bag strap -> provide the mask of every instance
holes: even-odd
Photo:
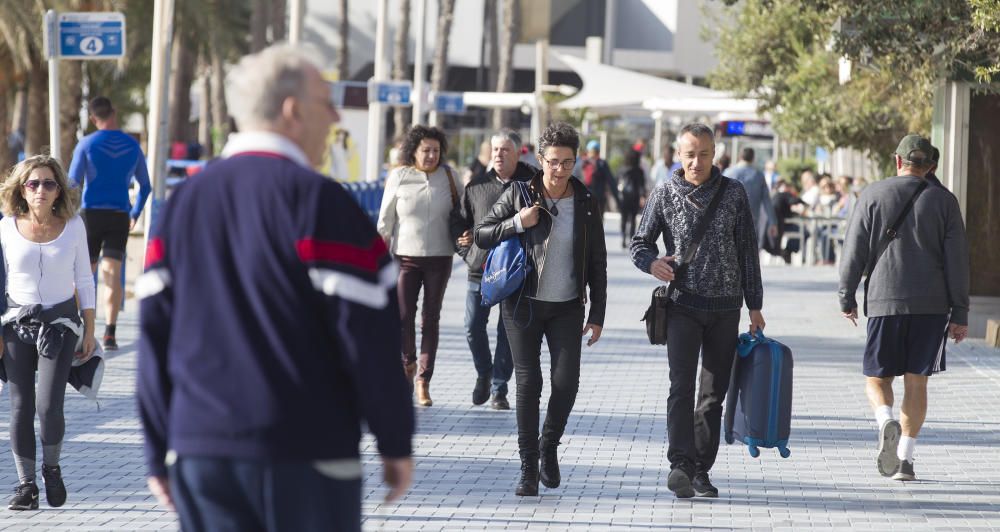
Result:
[[[459,200],[456,186],[454,180],[453,174],[449,166],[444,165],[444,168],[446,172],[448,179],[450,190],[452,200],[453,208],[458,206]]]
[[[723,195],[728,185],[729,179],[723,176],[719,176],[722,180],[718,189],[714,195],[701,219],[700,219],[693,232],[691,241],[682,258],[681,263],[675,272],[675,277],[679,277],[685,273],[689,264],[693,259],[697,251],[710,223],[714,216]]]
[[[928,186],[928,181],[922,178],[921,182],[904,207],[902,211],[879,241],[876,251],[869,263],[866,269],[867,275],[864,281],[864,288],[865,292],[864,303],[864,311],[867,316],[867,298],[869,283],[874,271],[875,266],[887,249],[890,244],[898,235],[898,231],[907,216],[912,209],[917,199]]]

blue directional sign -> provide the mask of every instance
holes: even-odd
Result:
[[[57,27],[59,56],[68,59],[111,59],[123,57],[125,48],[125,15],[117,12],[83,12],[79,13],[59,13]]]
[[[378,103],[387,104],[395,106],[407,106],[411,105],[412,82],[408,81],[395,81],[377,82],[371,81],[369,85],[368,97],[369,103]]]
[[[464,95],[460,92],[440,92],[435,95],[434,101],[436,111],[440,113],[455,114],[460,114],[465,112]]]

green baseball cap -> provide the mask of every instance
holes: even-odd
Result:
[[[917,134],[909,134],[902,139],[894,152],[905,160],[915,163],[922,164],[931,161],[934,149],[929,140]]]

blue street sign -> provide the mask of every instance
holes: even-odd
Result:
[[[117,12],[87,12],[85,13],[59,13],[57,23],[59,56],[68,59],[111,59],[123,57],[125,48],[125,15]]]
[[[407,106],[411,105],[412,82],[408,81],[397,81],[377,82],[371,81],[369,85],[368,95],[369,103],[378,103],[387,104],[395,106]]]
[[[435,108],[437,112],[451,114],[460,114],[465,112],[464,94],[460,92],[440,92],[435,95]]]

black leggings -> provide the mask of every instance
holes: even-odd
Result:
[[[74,354],[77,337],[69,333],[65,338],[61,352],[54,358],[39,356],[35,343],[22,342],[9,324],[3,330],[4,351],[2,362],[6,371],[10,393],[11,422],[9,427],[11,446],[20,481],[24,482],[35,478],[36,443],[34,429],[34,419],[37,407],[43,451],[43,464],[51,466],[58,465],[65,430],[64,407],[65,392]],[[37,392],[35,385],[36,366],[38,375]]]
[[[517,297],[515,296],[501,302],[501,309],[514,363],[517,387],[516,394],[516,413],[518,428],[518,447],[522,454],[538,454],[539,420],[539,405],[543,382],[541,370],[541,344],[543,337],[547,340],[551,361],[551,390],[542,435],[547,441],[558,442],[563,433],[577,394],[579,383],[584,306],[577,300],[555,303],[545,302],[523,298],[518,306],[516,317],[513,312]]]

